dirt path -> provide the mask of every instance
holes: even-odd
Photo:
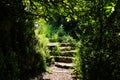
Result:
[[[73,75],[71,75],[71,70],[69,69],[59,68],[55,66],[50,66],[52,67],[48,67],[52,70],[52,73],[51,74],[47,73],[44,73],[43,76],[43,80],[78,80],[74,78],[73,79]]]

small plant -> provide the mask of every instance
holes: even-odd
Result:
[[[56,34],[54,33],[51,37],[51,42],[58,42],[59,41],[59,37],[57,33]]]
[[[59,45],[58,45],[54,47],[51,52],[51,55],[54,55],[59,56],[60,54],[60,49]]]
[[[47,58],[48,60],[50,56],[49,52],[49,48],[48,50],[47,45],[49,43],[49,39],[45,36],[47,36],[47,33],[45,32],[47,32],[45,28],[40,29],[42,28],[40,27],[38,27],[35,31],[35,35],[37,40],[37,44],[36,49],[37,53],[42,56],[43,60],[42,64],[43,63],[41,66],[44,66],[43,67],[47,72],[47,63],[46,60],[47,62]],[[38,62],[38,65],[36,66],[40,66]],[[43,31],[42,32],[42,30],[43,30]],[[41,62],[40,61],[40,63],[41,63]]]
[[[65,36],[61,37],[61,42],[66,42],[75,43],[76,41],[77,40],[73,39],[74,38],[69,35],[63,35]]]
[[[79,52],[79,50],[80,52],[79,47],[81,43],[79,42],[77,42],[76,45],[76,52],[75,59],[73,61],[74,66],[73,64],[74,68],[73,75],[74,73],[77,77],[77,78],[81,79],[82,77],[81,65],[81,61]]]

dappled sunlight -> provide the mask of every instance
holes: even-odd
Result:
[[[120,60],[119,62],[120,56],[120,16],[120,0],[39,0],[41,1],[35,0],[1,0],[0,3],[0,49],[0,80],[120,80]]]

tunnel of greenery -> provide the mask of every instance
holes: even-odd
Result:
[[[46,62],[50,55],[48,49],[46,49],[48,41],[55,42],[60,42],[66,40],[63,42],[75,42],[75,43],[79,42],[78,47],[79,47],[79,51],[76,56],[75,67],[75,73],[80,80],[120,80],[120,24],[120,0],[11,0],[13,1],[7,0],[3,0],[5,1],[0,1],[0,10],[1,8],[0,15],[0,80],[27,80],[31,77],[33,77],[38,74],[41,74],[46,71],[47,66]]]

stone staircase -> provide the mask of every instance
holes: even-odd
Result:
[[[62,68],[67,68],[65,69],[73,68],[72,62],[73,62],[74,57],[75,53],[76,55],[75,44],[69,43],[50,43],[48,46],[51,52],[51,58],[54,59],[55,63],[54,62],[55,66]],[[53,49],[57,46],[59,46],[58,49],[59,47],[58,51],[59,50],[57,55],[53,53],[55,51],[52,51],[56,49]]]

